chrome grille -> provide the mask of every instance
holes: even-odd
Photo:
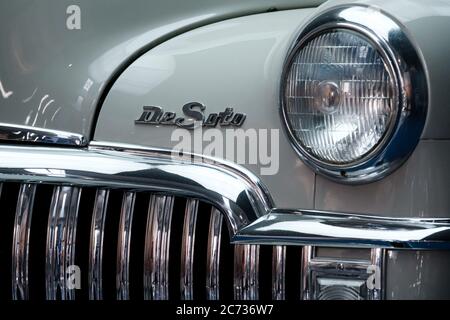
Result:
[[[317,298],[317,288],[331,288],[337,281],[315,277],[318,272],[347,277],[349,270],[377,272],[362,288],[362,298],[383,299],[385,278],[384,261],[386,249],[423,250],[450,249],[450,220],[443,218],[414,219],[377,217],[319,211],[275,209],[269,193],[256,177],[244,169],[231,164],[195,155],[175,155],[170,151],[118,144],[91,142],[87,148],[28,147],[1,145],[0,150],[0,299],[183,299],[304,299]],[[371,253],[370,259],[358,252],[358,263],[346,263],[341,255],[329,252],[318,261],[315,256],[316,250],[324,247],[359,248]],[[74,283],[66,281],[79,271],[81,275]]]
[[[280,246],[234,245],[230,243],[230,235],[227,222],[222,212],[212,205],[199,199],[145,191],[42,184],[4,182],[1,186],[0,203],[6,223],[0,226],[2,235],[10,234],[2,244],[1,266],[1,273],[2,285],[6,298],[15,300],[44,298],[49,300],[100,299],[143,299],[154,300],[177,299],[187,300],[196,299],[257,299],[261,297],[285,298],[285,248]],[[81,289],[74,288],[70,278],[79,266],[81,273]],[[270,256],[265,261],[264,273],[260,273],[260,251],[270,252]]]

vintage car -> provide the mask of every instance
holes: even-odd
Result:
[[[449,1],[389,0],[197,0],[193,1],[113,0],[21,0],[0,2],[1,45],[0,50],[0,299],[27,300],[117,299],[180,300],[450,299],[450,110],[448,101],[450,77],[450,5]]]

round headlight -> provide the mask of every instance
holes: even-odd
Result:
[[[393,72],[377,47],[366,37],[347,29],[331,29],[313,35],[297,49],[288,72],[285,94],[287,120],[300,146],[309,154],[318,160],[331,164],[347,164],[362,160],[374,150],[387,135],[395,123],[397,111],[396,99],[398,95],[395,84]]]
[[[370,8],[358,6],[333,8],[329,13],[320,16],[307,25],[289,55],[284,70],[281,94],[282,98],[282,111],[288,132],[296,149],[305,161],[320,173],[342,181],[355,182],[372,180],[393,169],[393,161],[398,167],[400,157],[403,161],[413,148],[409,148],[394,159],[386,158],[386,151],[396,135],[405,134],[404,130],[413,130],[410,144],[415,146],[418,140],[417,129],[399,129],[399,122],[403,125],[410,123],[409,117],[418,118],[422,131],[425,115],[427,91],[423,69],[415,50],[406,36],[392,19]],[[421,90],[415,98],[410,90]],[[380,34],[380,26],[384,25],[387,31]]]

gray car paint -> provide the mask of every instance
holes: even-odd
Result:
[[[1,35],[0,58],[0,81],[5,95],[0,95],[0,121],[63,130],[89,135],[94,124],[95,112],[101,102],[102,95],[116,75],[134,58],[144,51],[161,42],[175,35],[202,25],[232,17],[264,12],[270,9],[283,9],[314,6],[323,1],[317,0],[284,0],[280,1],[268,0],[205,0],[187,1],[167,0],[163,1],[149,0],[95,0],[58,1],[50,0],[17,0],[13,1],[2,1],[0,5],[0,25]],[[66,29],[67,9],[68,5],[79,5],[81,12],[81,30],[70,30]]]
[[[449,217],[450,207],[450,199],[449,195],[450,185],[450,172],[447,168],[450,161],[450,141],[438,140],[422,140],[405,164],[389,176],[379,181],[370,184],[355,186],[344,185],[335,183],[323,177],[317,176],[316,182],[315,209],[341,211],[401,217]]]
[[[450,299],[450,274],[448,271],[450,264],[450,251],[409,251],[391,250],[387,252],[386,263],[386,299],[391,300],[430,299]]]

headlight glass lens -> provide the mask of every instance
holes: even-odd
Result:
[[[397,93],[392,71],[375,45],[363,35],[347,29],[331,29],[320,33],[310,38],[297,49],[288,67],[285,88],[284,113],[292,134],[302,150],[317,160],[334,165],[352,164],[356,161],[364,159],[377,148],[395,123],[397,111]]]

